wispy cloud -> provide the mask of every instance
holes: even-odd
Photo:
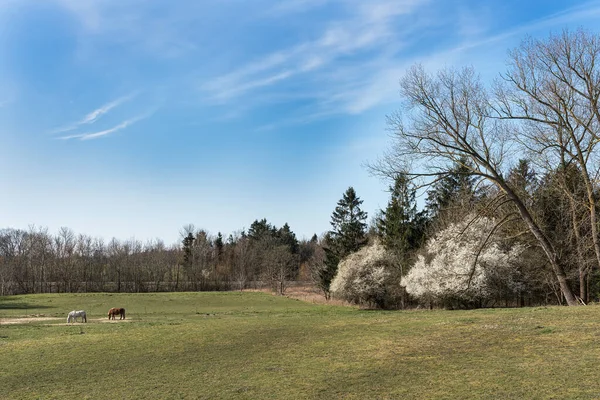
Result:
[[[338,114],[358,114],[398,99],[398,82],[408,64],[433,60],[439,64],[467,61],[469,55],[494,44],[505,44],[532,31],[551,28],[599,15],[599,1],[594,0],[526,24],[497,31],[501,23],[496,20],[493,5],[465,2],[462,8],[440,0],[371,0],[363,2],[354,0],[260,0],[244,5],[237,0],[223,0],[220,7],[211,2],[186,2],[182,7],[172,7],[157,1],[150,7],[142,7],[143,1],[120,2],[97,0],[53,0],[71,13],[80,23],[81,36],[93,46],[99,38],[135,51],[142,49],[156,57],[187,56],[200,55],[212,40],[205,42],[198,39],[210,34],[218,42],[218,26],[197,22],[237,18],[240,22],[225,35],[226,40],[247,34],[248,27],[255,30],[257,18],[261,18],[259,32],[273,22],[273,33],[287,20],[307,21],[301,34],[288,36],[302,38],[291,42],[287,37],[272,41],[280,46],[263,43],[257,48],[243,37],[225,47],[226,63],[206,58],[206,63],[178,63],[177,76],[170,79],[185,90],[173,91],[179,100],[187,95],[196,106],[200,92],[202,106],[225,106],[221,120],[233,115],[244,116],[251,109],[296,101],[306,107],[307,114],[322,117]],[[69,132],[96,121],[122,102],[118,99],[91,112],[76,123],[57,129],[53,133]],[[283,121],[304,121],[295,109],[275,117]],[[239,6],[230,12],[230,3]],[[264,126],[278,125],[276,120]],[[226,70],[222,65],[236,65]],[[196,92],[183,92],[190,88]]]
[[[581,5],[573,7],[560,12],[499,33],[480,38],[478,40],[468,41],[451,50],[456,52],[489,45],[495,42],[499,42],[517,36],[521,36],[530,34],[536,31],[551,29],[557,27],[561,29],[570,24],[575,23],[584,19],[595,19],[600,17],[600,1],[596,0]]]
[[[55,129],[50,132],[51,134],[62,133],[75,130],[81,127],[81,126],[95,123],[101,116],[107,113],[111,110],[125,102],[130,100],[138,94],[135,92],[125,96],[124,96],[105,104],[102,106],[94,110],[86,115],[79,121],[69,125]]]
[[[244,107],[250,95],[254,105],[265,106],[269,101],[278,105],[279,93],[298,94],[298,100],[311,98],[311,104],[302,116],[294,112],[258,128],[258,130],[268,130],[291,124],[299,124],[337,114],[359,114],[378,106],[398,100],[398,82],[408,65],[418,62],[437,68],[453,63],[486,62],[478,59],[475,53],[489,45],[501,42],[509,48],[517,37],[571,24],[600,15],[600,1],[596,0],[499,32],[491,29],[490,9],[485,5],[460,15],[460,10],[447,10],[425,7],[432,2],[425,0],[413,0],[401,1],[375,0],[367,2],[357,2],[342,0],[295,0],[272,8],[269,12],[282,14],[307,11],[333,4],[340,9],[335,20],[330,20],[314,35],[314,39],[274,51],[201,85],[206,101],[213,104]],[[446,42],[434,43],[430,46],[418,43],[431,29],[449,29],[453,29]],[[502,62],[503,54],[498,52],[498,62]],[[456,19],[462,17],[461,23],[457,26]]]
[[[153,114],[153,111],[134,118],[128,119],[113,127],[108,129],[96,132],[89,132],[80,134],[70,135],[59,137],[57,139],[67,140],[71,139],[88,140],[95,139],[106,136],[126,128],[133,124],[149,117]]]
[[[117,99],[113,101],[108,103],[86,115],[78,124],[80,125],[93,123],[103,115],[110,111],[110,110],[131,99],[135,96],[135,92],[131,94]]]
[[[314,40],[308,41],[268,54],[261,59],[249,63],[237,69],[203,84],[201,88],[207,95],[207,101],[218,104],[224,104],[258,88],[265,88],[313,72],[324,71],[342,57],[352,57],[370,51],[387,47],[395,38],[399,32],[394,29],[399,17],[407,17],[429,1],[425,0],[405,0],[401,1],[381,0],[372,0],[368,4],[340,1],[339,5],[345,9],[345,17],[328,23],[321,33],[317,34]],[[318,6],[328,1],[306,1],[298,0],[288,5],[293,9]],[[288,8],[275,8],[281,13]]]

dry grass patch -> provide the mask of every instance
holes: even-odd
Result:
[[[0,326],[5,325],[26,324],[36,322],[45,322],[56,321],[60,319],[57,317],[23,317],[19,318],[0,318]]]

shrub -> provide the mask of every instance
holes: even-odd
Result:
[[[400,282],[394,282],[390,279],[393,275],[390,270],[393,266],[390,256],[380,243],[376,242],[363,248],[357,252],[351,254],[342,260],[339,264],[337,273],[331,285],[331,290],[334,295],[355,304],[373,306],[384,308],[390,303],[390,294],[394,292],[390,287],[394,285],[398,286]]]
[[[404,279],[403,283],[408,293],[421,300],[430,301],[437,301],[449,307],[471,307],[479,305],[491,295],[491,278],[497,278],[499,271],[504,271],[507,280],[511,279],[510,273],[522,250],[519,245],[509,250],[502,249],[496,238],[490,235],[495,225],[494,220],[482,217],[478,218],[471,216],[458,223],[453,224],[435,235],[426,245],[424,254],[419,255],[415,263]]]

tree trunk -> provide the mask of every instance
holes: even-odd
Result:
[[[579,298],[587,303],[587,293],[586,278],[589,272],[585,265],[585,258],[582,247],[583,244],[581,238],[579,227],[579,222],[577,218],[575,200],[568,194],[572,221],[572,227],[575,239],[575,246],[577,251],[578,259],[579,285]]]
[[[566,301],[569,306],[577,306],[579,303],[573,294],[569,286],[565,271],[561,263],[558,255],[547,237],[543,233],[532,217],[527,208],[520,199],[501,177],[496,177],[498,185],[507,195],[515,205],[522,219],[536,238],[545,253],[559,284],[562,293]]]
[[[587,274],[580,266],[579,271],[579,276],[580,292],[579,296],[581,300],[587,303],[587,291],[586,282]]]
[[[591,181],[588,186],[589,179],[586,179],[586,188],[588,192],[588,197],[590,217],[590,223],[591,227],[592,239],[594,246],[597,264],[597,267],[600,271],[600,242],[598,234],[598,226],[596,212],[597,208],[593,186],[591,185]]]

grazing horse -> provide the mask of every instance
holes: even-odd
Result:
[[[67,323],[73,322],[71,321],[77,322],[77,318],[79,318],[80,317],[82,322],[86,322],[87,324],[87,319],[86,312],[83,310],[76,311],[74,310],[68,313]]]
[[[125,309],[123,308],[111,308],[108,313],[108,316],[109,320],[112,319],[114,320],[116,315],[120,315],[120,320],[123,319],[125,319]]]

